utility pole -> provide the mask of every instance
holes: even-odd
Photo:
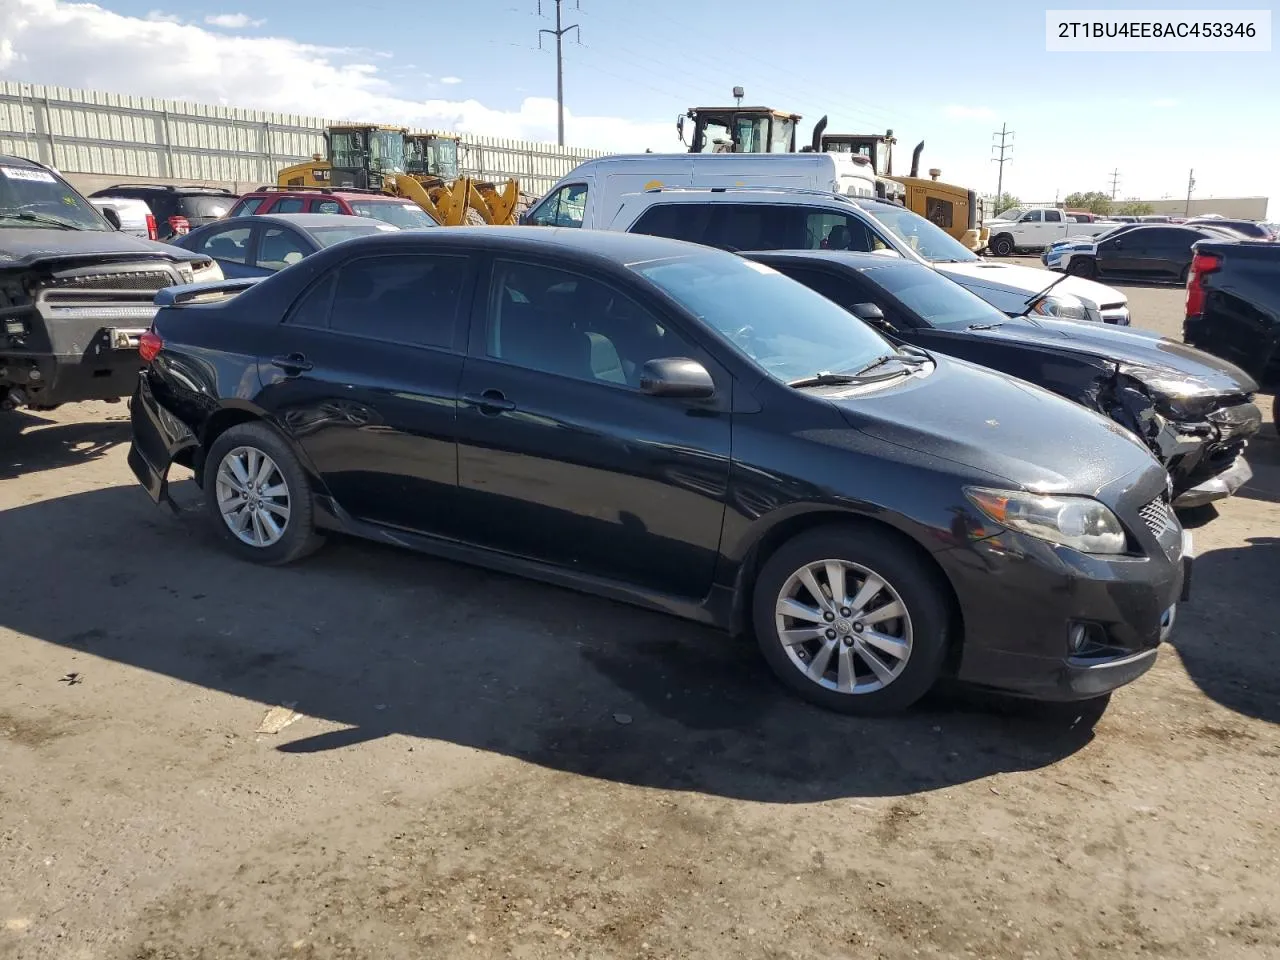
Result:
[[[563,37],[570,32],[579,30],[578,24],[562,26],[562,0],[553,0],[555,7],[555,29],[539,29],[539,46],[541,50],[541,38],[544,33],[555,37],[556,45],[558,122],[558,144],[564,147],[564,108],[563,85]],[[538,12],[541,17],[542,11],[541,0],[538,2]],[[576,1],[575,8],[580,9]],[[580,32],[576,35],[580,40]]]
[[[1186,204],[1184,216],[1190,217],[1190,208],[1192,192],[1195,185],[1194,170],[1192,169],[1189,173]]]
[[[1120,179],[1120,172],[1117,167],[1113,172],[1111,178],[1112,182],[1111,197],[1113,201],[1116,199],[1119,177]]]
[[[999,207],[1003,194],[1002,188],[1003,176],[1003,167],[1012,157],[1006,157],[1006,153],[1011,153],[1012,147],[1011,142],[1015,134],[1007,129],[1007,124],[1002,124],[1002,130],[993,134],[993,138],[998,136],[1000,141],[992,146],[993,151],[999,149],[999,156],[991,159],[999,164],[998,181],[996,197],[996,206]],[[998,214],[1001,212],[998,208],[994,213]]]

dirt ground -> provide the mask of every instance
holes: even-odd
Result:
[[[1154,671],[1116,694],[1103,715],[1028,707],[960,690],[941,691],[902,719],[867,721],[833,716],[798,703],[772,682],[752,649],[695,626],[567,592],[370,545],[341,541],[298,568],[262,570],[223,556],[198,520],[154,508],[128,474],[125,405],[90,404],[45,415],[8,414],[0,447],[0,958],[151,960],[174,958],[822,958],[1274,958],[1280,956],[1280,587],[1280,444],[1269,424],[1250,450],[1256,478],[1242,495],[1197,517],[1195,593]],[[1130,288],[1137,323],[1177,335],[1183,293],[1171,288]]]

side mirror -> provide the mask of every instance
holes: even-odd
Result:
[[[715,384],[706,368],[698,361],[687,358],[661,358],[648,361],[643,367],[640,380],[640,388],[643,393],[653,396],[674,398],[699,399],[711,397],[715,390]]]
[[[104,217],[114,230],[118,231],[122,229],[122,223],[118,212],[112,207],[102,207],[100,211]]]
[[[860,319],[873,324],[880,325],[884,325],[886,321],[883,311],[878,305],[868,302],[852,304],[848,309],[852,313]]]

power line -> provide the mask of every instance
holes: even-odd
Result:
[[[555,7],[555,29],[539,29],[538,34],[540,47],[542,35],[547,34],[555,37],[556,45],[558,121],[558,145],[564,146],[564,106],[563,83],[563,37],[570,32],[579,30],[577,24],[562,26],[561,8],[563,0],[553,0]],[[541,17],[541,0],[538,0],[538,12]],[[576,0],[575,8],[580,9]],[[580,41],[580,32],[576,35]]]
[[[1007,124],[1002,124],[1001,131],[993,133],[993,137],[1000,137],[999,142],[992,145],[993,151],[999,149],[999,157],[993,157],[992,161],[998,163],[998,182],[996,196],[996,204],[999,205],[1003,196],[1002,184],[1003,180],[1003,170],[1005,163],[1011,161],[1011,157],[1005,154],[1011,154],[1014,132],[1007,130]],[[997,215],[1002,211],[996,210]]]

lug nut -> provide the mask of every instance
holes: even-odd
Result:
[[[842,617],[848,617],[852,614],[850,608],[842,607],[840,612]]]
[[[834,640],[837,635],[835,629],[828,629],[826,632],[826,637],[830,640]]]
[[[824,613],[824,618],[826,622],[831,622],[835,619],[835,615],[832,612],[828,611]]]

